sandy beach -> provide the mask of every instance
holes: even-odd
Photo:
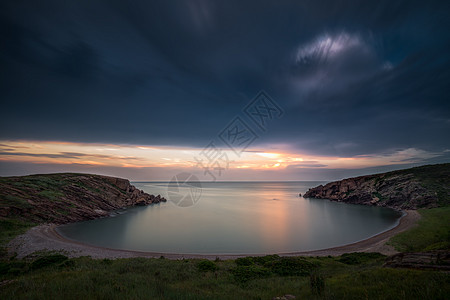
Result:
[[[231,255],[229,254],[184,254],[172,253],[144,252],[113,249],[89,245],[68,239],[62,236],[56,231],[57,225],[53,224],[41,225],[32,228],[24,234],[17,237],[9,243],[8,248],[10,253],[17,253],[18,258],[23,258],[37,251],[59,251],[71,257],[88,256],[99,259],[107,258],[111,259],[118,258],[146,257],[151,258],[158,258],[162,256],[169,259],[198,258],[214,259],[218,257],[222,259],[234,259],[240,257],[249,256],[244,254]],[[409,210],[401,218],[399,224],[395,227],[389,230],[364,240],[354,243],[338,247],[304,252],[282,253],[276,253],[283,256],[337,256],[344,253],[355,252],[379,252],[386,255],[391,255],[397,253],[394,248],[385,244],[391,237],[415,226],[420,218],[420,214],[414,210]]]

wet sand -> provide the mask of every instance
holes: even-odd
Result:
[[[41,225],[32,228],[24,234],[17,237],[9,243],[8,248],[10,253],[16,252],[19,258],[23,258],[37,251],[59,251],[71,257],[88,256],[100,259],[107,258],[111,259],[118,258],[128,258],[137,257],[158,258],[162,256],[169,259],[198,258],[214,259],[218,257],[221,259],[233,259],[248,256],[244,254],[184,254],[134,251],[113,249],[89,245],[68,239],[62,236],[56,231],[57,225],[53,224]],[[282,256],[338,256],[344,253],[355,252],[378,252],[387,255],[398,253],[394,248],[385,244],[391,237],[415,226],[420,218],[420,214],[414,210],[408,210],[400,220],[399,224],[395,227],[389,230],[364,240],[343,246],[313,251],[286,253],[276,253]],[[272,253],[267,253],[261,255],[274,254]],[[252,253],[251,256],[259,256]]]

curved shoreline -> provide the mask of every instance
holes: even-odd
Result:
[[[89,256],[100,259],[107,258],[111,259],[118,258],[128,258],[137,257],[158,258],[162,256],[166,258],[173,259],[193,258],[214,259],[218,257],[221,259],[233,259],[248,256],[261,256],[274,253],[260,254],[185,254],[150,252],[145,252],[130,250],[122,250],[90,245],[65,238],[56,231],[57,225],[53,224],[35,226],[29,230],[24,234],[17,237],[10,242],[8,246],[9,253],[16,252],[19,258],[27,256],[34,252],[46,250],[51,251],[60,251],[66,253],[69,257]],[[393,228],[364,240],[341,246],[325,249],[308,251],[285,253],[276,253],[281,256],[337,256],[351,252],[379,252],[386,255],[391,255],[399,252],[392,247],[385,244],[392,236],[409,229],[415,226],[420,218],[420,214],[414,210],[407,210],[404,215],[400,218],[399,224]]]

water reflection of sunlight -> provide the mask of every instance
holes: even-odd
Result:
[[[79,239],[97,245],[146,251],[188,253],[273,253],[302,251],[326,248],[354,242],[385,229],[395,223],[398,216],[388,209],[361,206],[332,202],[321,199],[306,199],[297,197],[299,192],[303,193],[311,183],[247,183],[215,183],[205,184],[204,198],[191,208],[180,208],[170,202],[144,207],[128,209],[126,214],[112,218],[108,218],[80,224],[71,231],[83,231]],[[167,184],[143,182],[135,185],[148,192],[158,194],[167,191]],[[66,234],[71,237],[70,232]]]
[[[292,242],[299,235],[304,236],[308,235],[308,215],[305,209],[302,209],[303,199],[297,199],[291,194],[283,190],[277,190],[277,193],[267,192],[260,193],[261,197],[266,201],[259,201],[259,213],[260,235],[263,248],[272,251],[279,248],[288,249]],[[296,226],[292,227],[293,219]]]

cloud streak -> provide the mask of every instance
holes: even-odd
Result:
[[[161,147],[199,149],[208,144],[236,115],[242,115],[242,108],[263,88],[286,112],[283,118],[273,123],[267,132],[257,131],[259,138],[252,148],[269,153],[279,145],[286,145],[283,151],[311,156],[346,158],[368,155],[380,157],[388,153],[394,157],[401,151],[412,149],[426,153],[441,154],[450,147],[450,104],[448,100],[450,67],[448,4],[441,1],[379,1],[362,5],[357,1],[285,1],[278,3],[271,1],[178,1],[176,6],[164,1],[102,1],[69,3],[53,0],[34,3],[31,11],[26,2],[9,1],[1,4],[0,19],[2,42],[0,49],[0,94],[3,100],[0,115],[0,140],[64,141],[78,143],[123,144]],[[35,153],[35,158],[66,159],[70,154],[62,152]],[[423,161],[421,154],[416,152],[417,159]],[[72,159],[84,159],[74,154]],[[331,165],[320,161],[318,165]]]

